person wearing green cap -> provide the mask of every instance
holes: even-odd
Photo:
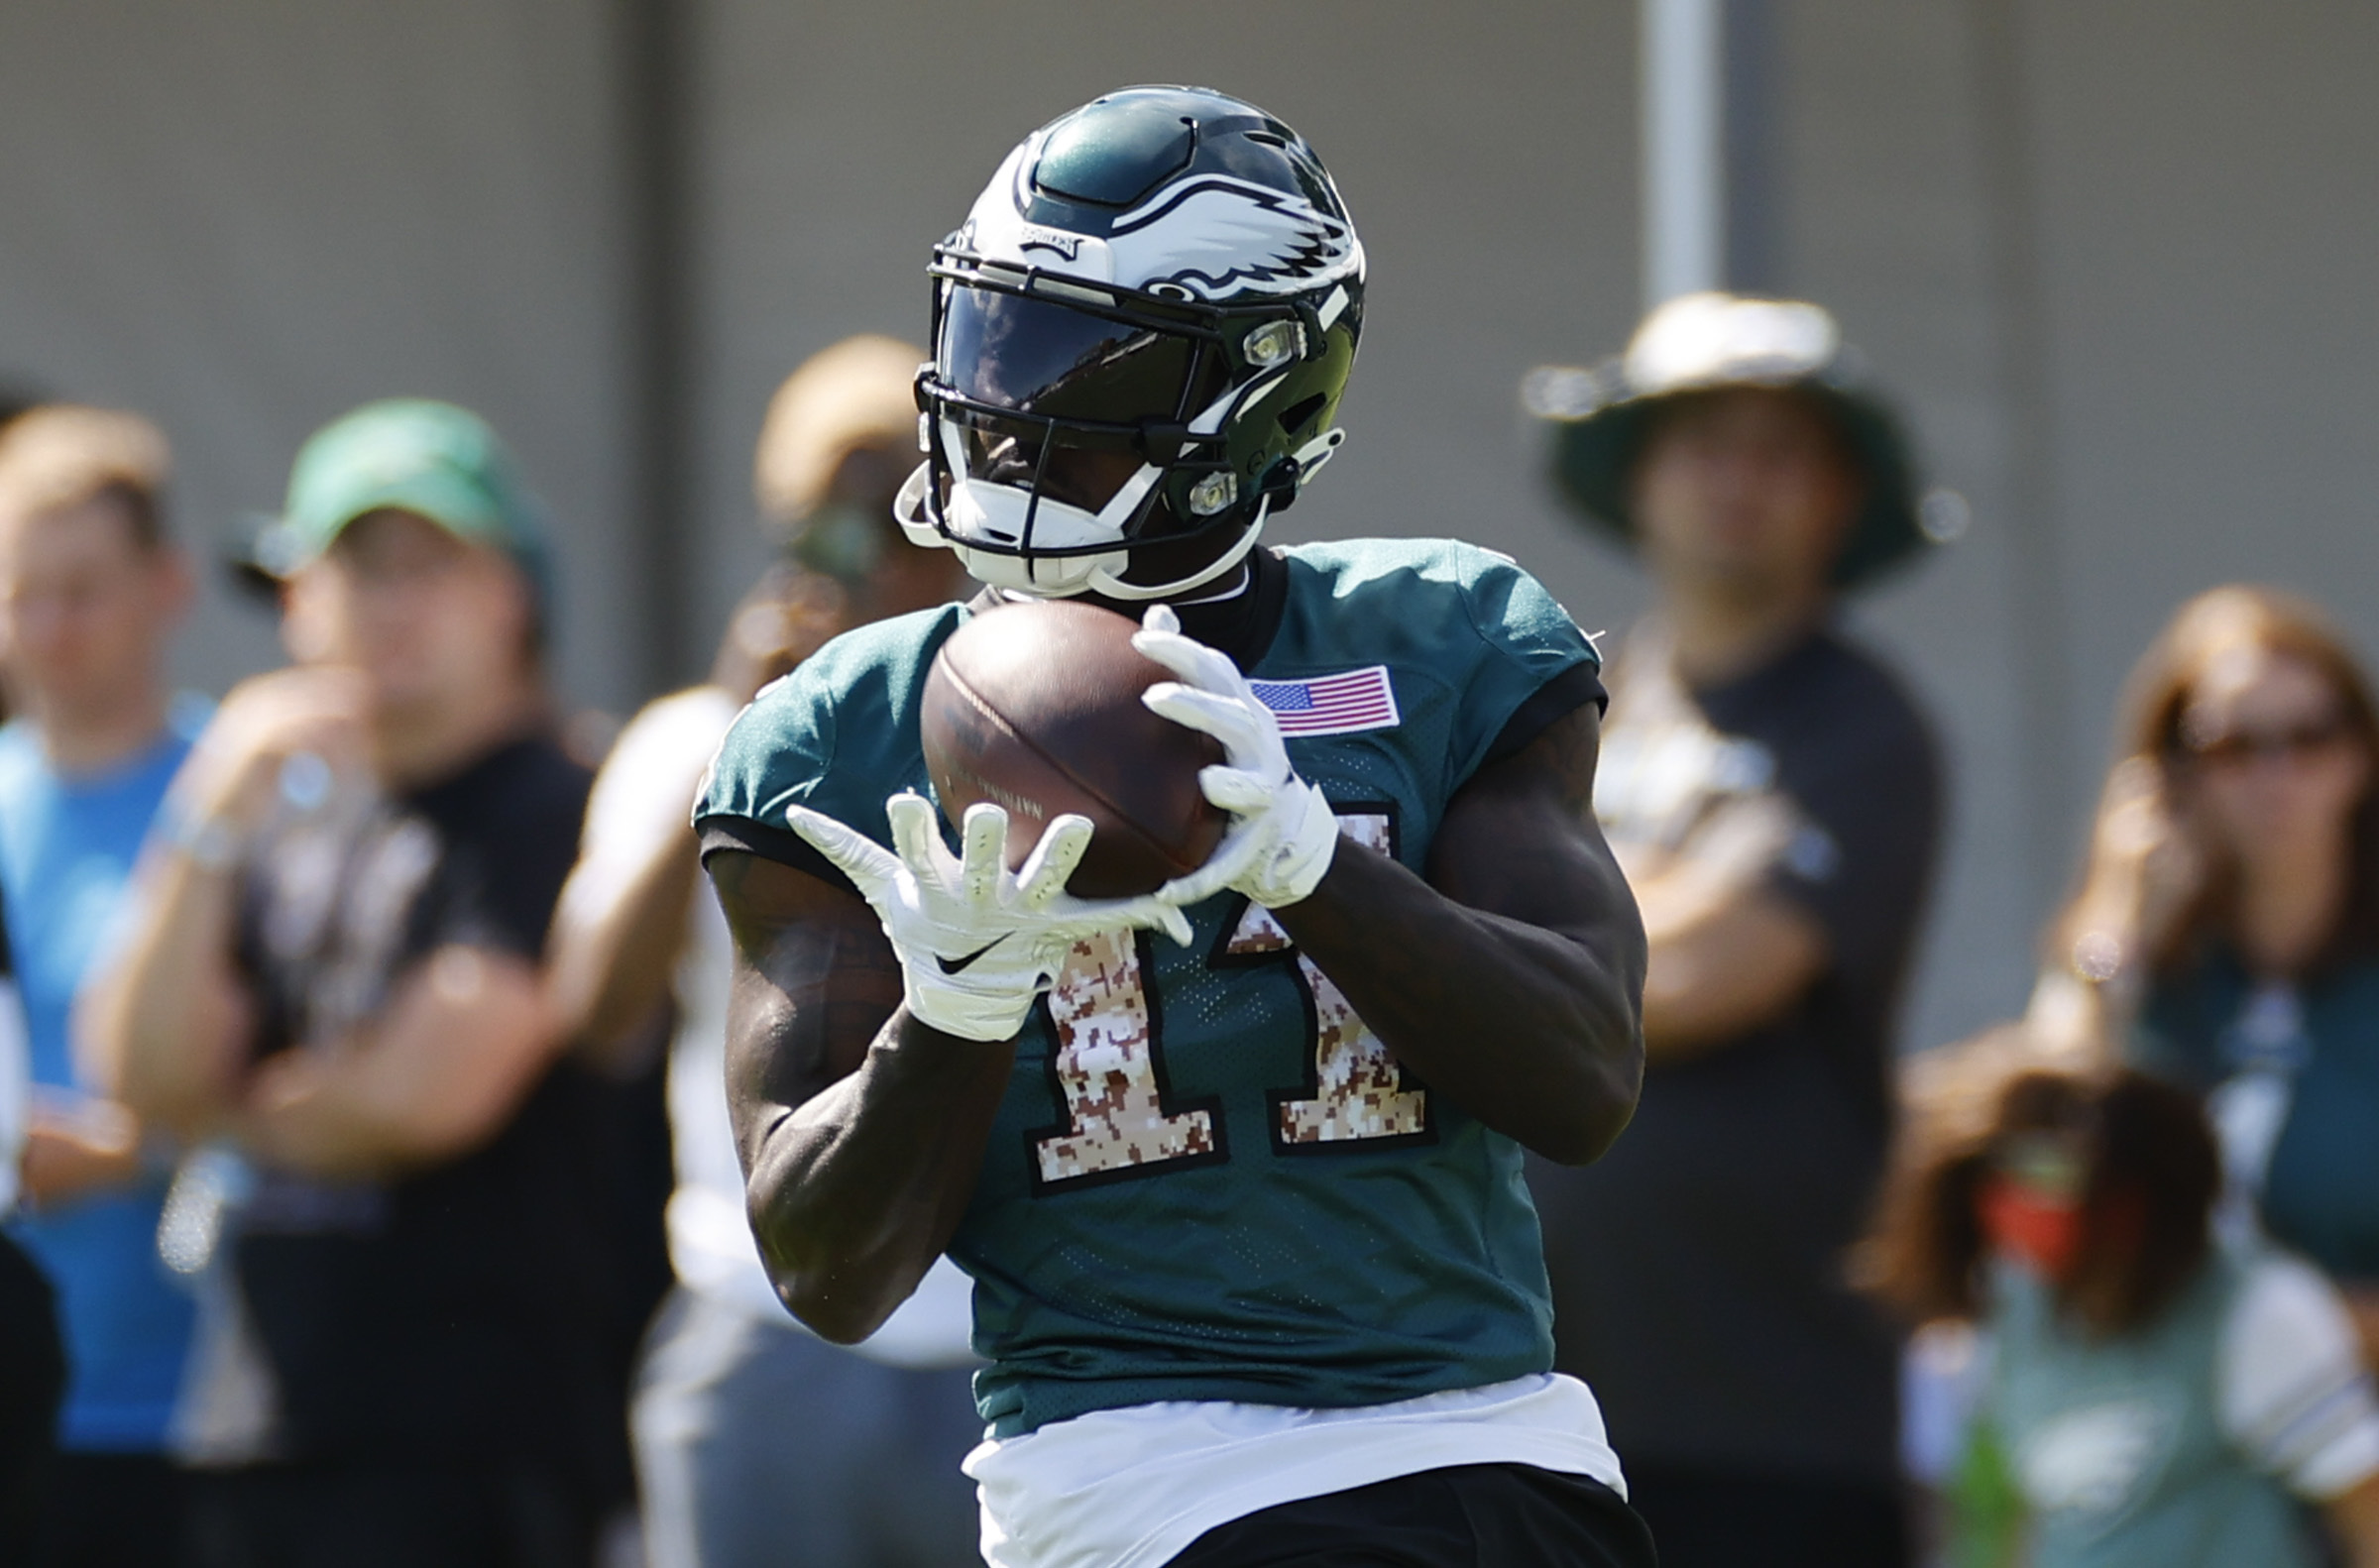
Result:
[[[261,541],[256,563],[280,581],[289,668],[248,680],[227,697],[175,782],[140,875],[118,964],[87,996],[86,1048],[123,1100],[193,1143],[160,1227],[160,1253],[199,1283],[201,1325],[177,1439],[195,1480],[192,1542],[202,1568],[346,1563],[367,1538],[381,1564],[584,1565],[619,1411],[602,1406],[611,1284],[580,1082],[564,1067],[539,962],[546,925],[575,851],[589,775],[556,744],[541,646],[549,590],[542,518],[487,424],[459,407],[409,399],[369,404],[315,434],[296,458],[286,510]]]
[[[524,486],[509,453],[482,418],[455,405],[428,399],[388,399],[368,405],[322,429],[302,447],[292,471],[284,512],[260,531],[249,566],[271,583],[287,582],[304,566],[324,556],[350,526],[379,512],[396,511],[429,522],[461,543],[482,547],[510,561],[528,591],[532,629],[540,633],[553,585],[542,508]]]
[[[1651,1526],[1666,1567],[1891,1568],[1909,1561],[1897,1476],[1896,1344],[1881,1318],[1848,1288],[1842,1257],[1859,1233],[1885,1156],[1891,1021],[1913,949],[1939,834],[1938,760],[1926,725],[1892,674],[1835,627],[1840,600],[1924,545],[1906,448],[1888,407],[1865,383],[1830,314],[1808,303],[1707,293],[1673,299],[1646,318],[1622,358],[1595,371],[1537,372],[1525,390],[1535,411],[1553,420],[1556,483],[1591,525],[1624,541],[1650,571],[1658,604],[1615,659],[1594,808],[1641,903],[1650,949],[1643,1016],[1647,1067],[1642,1104],[1627,1136],[1592,1173],[1534,1172],[1555,1289],[1558,1363],[1594,1384],[1627,1447],[1633,1500]]]

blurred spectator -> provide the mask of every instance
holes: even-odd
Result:
[[[668,1073],[678,1185],[667,1214],[677,1288],[652,1332],[632,1415],[651,1568],[933,1566],[971,1559],[976,1530],[972,1488],[957,1467],[982,1433],[968,1387],[969,1291],[947,1260],[884,1328],[854,1351],[818,1341],[778,1303],[754,1248],[725,1096],[724,1022],[730,969],[727,928],[714,899],[702,889],[691,813],[702,772],[742,704],[842,628],[947,602],[961,582],[948,553],[911,547],[892,524],[892,496],[917,458],[913,378],[924,353],[886,338],[854,337],[814,356],[781,387],[768,411],[757,454],[758,501],[785,557],[732,617],[709,684],[654,702],[625,728],[596,784],[582,855],[558,910],[550,967],[570,1032],[598,1054],[630,1049],[674,995],[678,1018]]]
[[[2166,1568],[2185,1563],[2314,1568],[2327,1560],[2295,1500],[2322,1507],[2355,1565],[2379,1564],[2379,1409],[2342,1300],[2316,1269],[2262,1245],[2214,1246],[2209,1220],[2220,1177],[2213,1138],[2194,1097],[2133,1070],[2085,1074],[2034,1067],[1999,1076],[1979,1117],[1942,1111],[1919,1119],[1910,1160],[1893,1185],[1870,1257],[1876,1288],[1916,1322],[1981,1326],[1957,1496],[1965,1506],[1951,1544],[1956,1562],[2052,1568]],[[2010,1509],[1981,1494],[1996,1477]]]
[[[0,433],[0,656],[19,717],[0,731],[0,886],[26,1013],[34,1095],[21,1166],[25,1206],[12,1228],[53,1283],[70,1375],[57,1430],[59,1456],[43,1486],[45,1540],[35,1562],[142,1565],[169,1562],[179,1533],[180,1481],[165,1450],[191,1330],[191,1301],[159,1264],[154,1240],[166,1183],[142,1156],[138,1126],[122,1107],[93,1092],[69,1051],[69,1007],[118,919],[142,840],[204,716],[203,705],[170,703],[164,653],[191,596],[186,561],[164,535],[161,502],[169,458],[163,436],[132,414],[53,404],[24,414]]]
[[[1900,1564],[1908,1552],[1895,1447],[1897,1349],[1887,1322],[1849,1287],[1841,1260],[1864,1224],[1888,1144],[1890,1028],[1919,923],[1939,833],[1938,764],[1926,726],[1892,675],[1834,628],[1837,598],[1920,546],[1906,453],[1886,406],[1853,380],[1833,319],[1812,305],[1702,293],[1650,314],[1617,365],[1571,376],[1571,399],[1536,399],[1557,425],[1558,478],[1586,515],[1639,550],[1660,599],[1615,659],[1594,804],[1640,901],[1651,949],[1643,1017],[1648,1064],[1641,1106],[1624,1139],[1589,1171],[1535,1170],[1556,1301],[1557,1363],[1598,1390],[1642,1512],[1668,1567]]]
[[[22,1161],[31,1112],[31,1089],[29,1048],[13,952],[7,939],[4,918],[0,918],[0,1220],[14,1214],[20,1195]],[[0,1253],[22,1252],[6,1234],[0,1232]]]
[[[2346,1292],[2368,1353],[2379,1357],[2379,721],[2370,684],[2342,637],[2312,605],[2269,589],[2228,586],[2187,603],[2131,674],[2117,761],[2105,787],[2082,887],[2050,937],[2051,965],[2034,997],[2033,1022],[2075,1052],[2108,1039],[2132,1062],[2208,1093],[2227,1172],[2233,1226],[2260,1226],[2327,1271]]]
[[[122,957],[86,998],[87,1048],[144,1116],[215,1143],[182,1165],[159,1238],[170,1263],[202,1275],[201,1325],[178,1442],[193,1464],[191,1548],[199,1568],[352,1564],[585,1568],[605,1445],[619,1424],[601,1394],[610,1324],[604,1218],[588,1200],[575,1104],[538,967],[550,913],[574,853],[589,778],[553,741],[541,642],[551,616],[544,523],[493,434],[476,416],[442,403],[392,400],[358,409],[308,440],[259,559],[285,579],[283,634],[296,666],[245,682],[227,697],[178,778],[141,873]]]
[[[66,1372],[56,1320],[54,1292],[39,1269],[7,1234],[0,1232],[0,1562],[35,1562],[43,1497],[55,1447],[56,1416],[63,1392]],[[0,929],[0,1219],[5,1219],[15,1207],[30,1086],[21,1004],[4,931]]]

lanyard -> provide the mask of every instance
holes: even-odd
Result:
[[[2226,1238],[2243,1241],[2260,1235],[2257,1211],[2267,1179],[2272,1156],[2291,1109],[2298,1076],[2311,1060],[2313,1043],[2306,1029],[2302,1001],[2295,987],[2281,981],[2258,986],[2216,1042],[2231,1073],[2208,1096],[2208,1110],[2221,1150],[2225,1181],[2215,1221]]]

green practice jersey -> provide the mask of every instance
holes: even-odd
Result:
[[[1094,1409],[1171,1400],[1339,1406],[1385,1402],[1547,1371],[1551,1357],[1548,1289],[1519,1149],[1402,1069],[1269,914],[1228,893],[1193,908],[1194,944],[1130,933],[1080,944],[1018,1043],[1012,1077],[951,1256],[973,1277],[981,1411],[1003,1437]],[[1484,762],[1507,753],[1572,707],[1601,697],[1594,650],[1546,591],[1504,557],[1453,542],[1374,540],[1285,548],[1264,561],[1257,582],[1277,621],[1245,670],[1257,694],[1280,718],[1294,766],[1332,801],[1343,833],[1420,870],[1449,799]],[[798,802],[888,841],[885,799],[904,788],[932,794],[919,743],[919,698],[934,652],[968,613],[956,606],[873,624],[838,639],[755,700],[726,740],[696,813],[706,840],[822,867],[786,831],[785,807]],[[1425,961],[1425,955],[1382,952],[1382,963]]]

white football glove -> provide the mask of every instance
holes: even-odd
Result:
[[[1056,817],[1018,872],[1006,869],[1007,813],[994,803],[977,803],[966,811],[962,828],[963,852],[954,857],[941,839],[934,804],[915,792],[902,792],[886,803],[894,851],[831,817],[797,805],[786,809],[790,828],[845,873],[876,912],[902,965],[905,1001],[911,1016],[943,1033],[982,1042],[1006,1041],[1018,1035],[1037,997],[1050,986],[1072,944],[1097,934],[1124,929],[1162,929],[1186,946],[1192,935],[1183,911],[1156,898],[1085,902],[1061,891],[1090,842],[1093,824],[1076,814]]]
[[[1200,769],[1199,784],[1206,799],[1237,819],[1204,866],[1160,888],[1158,897],[1183,906],[1195,903],[1229,888],[1270,909],[1292,904],[1309,895],[1328,869],[1339,838],[1334,812],[1320,790],[1294,774],[1276,716],[1258,700],[1229,656],[1181,634],[1175,612],[1161,604],[1147,611],[1133,646],[1180,678],[1148,687],[1142,700],[1156,714],[1220,740],[1228,761]]]

